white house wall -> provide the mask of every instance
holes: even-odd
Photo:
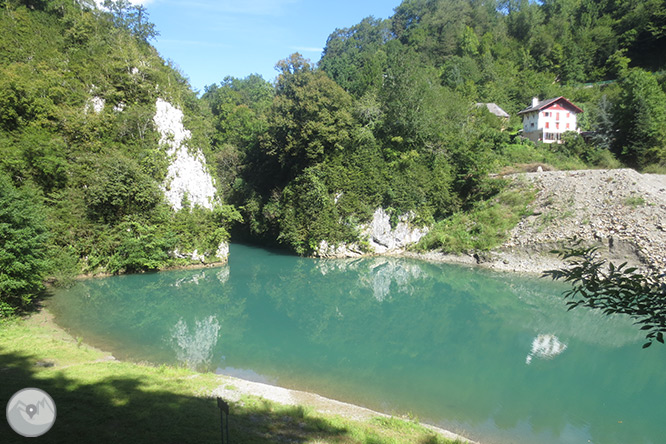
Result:
[[[552,143],[557,139],[546,139],[544,134],[562,134],[568,131],[578,131],[577,124],[577,113],[562,107],[558,104],[554,104],[549,107],[538,112],[531,112],[524,115],[523,122],[523,130],[525,137],[536,142],[540,140],[546,143]]]

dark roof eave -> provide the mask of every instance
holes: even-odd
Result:
[[[535,106],[529,107],[517,113],[517,115],[525,114],[531,112],[537,112],[543,109],[560,100],[564,100],[570,105],[579,113],[585,112],[580,108],[564,97],[562,96],[556,98],[547,100],[540,102]]]

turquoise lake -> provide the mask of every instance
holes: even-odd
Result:
[[[227,267],[83,280],[70,289],[57,291],[48,303],[58,323],[74,335],[123,359],[174,364],[312,392],[396,415],[410,415],[485,443],[666,443],[666,347],[659,344],[643,351],[643,336],[627,317],[609,317],[581,308],[569,312],[560,294],[569,287],[546,279],[400,258],[373,258],[350,260],[320,260],[296,257],[248,246],[232,245]]]

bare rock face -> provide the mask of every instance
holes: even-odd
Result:
[[[216,250],[215,258],[219,260],[219,261],[226,262],[228,258],[229,252],[229,243],[227,242],[222,242],[218,247],[217,252]]]
[[[363,230],[363,233],[368,236],[370,248],[373,252],[379,254],[399,252],[403,251],[406,247],[419,241],[428,231],[426,228],[420,228],[416,227],[411,224],[415,217],[414,213],[410,212],[399,216],[397,225],[393,228],[390,223],[390,215],[380,207],[374,213],[373,218],[368,227]]]
[[[374,212],[372,220],[368,224],[364,224],[359,227],[362,237],[367,238],[368,242],[366,251],[357,244],[345,244],[331,245],[325,240],[321,241],[319,247],[315,252],[315,256],[328,258],[357,257],[367,254],[395,254],[403,252],[408,246],[417,242],[428,232],[428,228],[417,227],[412,224],[415,216],[411,211],[398,217],[398,222],[395,227],[391,227],[391,217],[383,208],[379,208]]]
[[[596,245],[601,256],[617,264],[625,262],[635,266],[666,270],[666,175],[640,174],[630,169],[613,170],[552,171],[514,175],[512,179],[534,187],[538,191],[531,215],[524,218],[510,233],[510,237],[504,245],[487,256],[484,260],[497,263],[497,267],[521,271],[541,271],[561,265],[555,257],[547,254],[549,250],[565,245],[574,237],[583,241],[584,245]]]
[[[216,192],[213,180],[206,168],[206,162],[202,152],[198,149],[188,148],[187,142],[191,137],[191,132],[183,126],[183,112],[163,99],[157,99],[156,106],[156,113],[153,120],[156,127],[161,136],[159,144],[167,146],[167,153],[172,160],[168,170],[166,179],[162,187],[168,202],[176,212],[181,209],[185,200],[189,201],[190,206],[196,205],[212,210]]]

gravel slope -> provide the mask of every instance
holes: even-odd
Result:
[[[644,268],[651,267],[662,271],[666,270],[666,175],[640,174],[630,169],[606,170],[555,171],[517,174],[509,176],[516,181],[539,191],[532,207],[533,213],[526,217],[511,231],[509,239],[500,247],[492,251],[464,256],[455,256],[432,253],[419,256],[426,259],[477,264],[501,270],[540,273],[545,270],[561,267],[563,263],[550,250],[569,244],[568,239],[575,237],[583,240],[585,244],[598,246],[601,255],[617,264],[624,262]]]

